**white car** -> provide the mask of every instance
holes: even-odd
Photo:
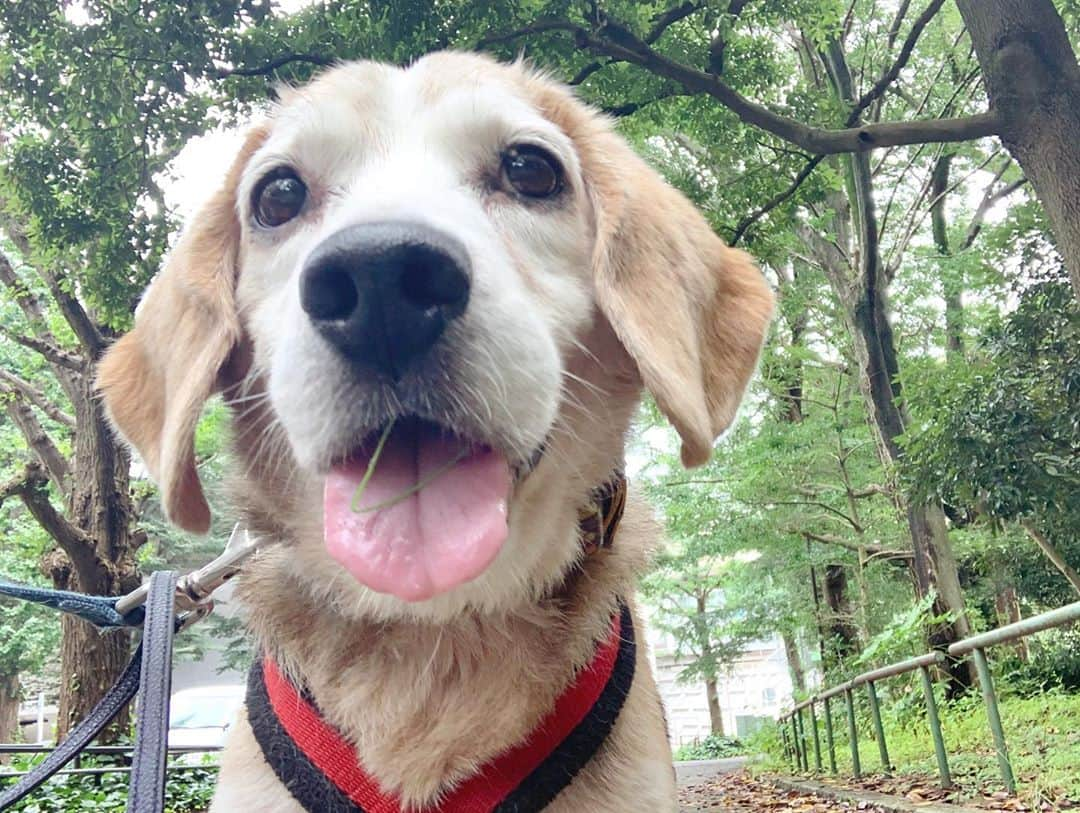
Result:
[[[223,746],[227,732],[240,712],[245,694],[245,686],[238,684],[199,687],[184,689],[173,694],[170,703],[170,720],[168,738],[168,748],[215,748]],[[183,763],[197,763],[203,761],[203,754],[193,753],[180,758]]]

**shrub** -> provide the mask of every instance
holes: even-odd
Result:
[[[53,778],[29,798],[8,809],[12,813],[123,813],[127,800],[128,774],[117,772],[98,775],[59,776]],[[195,767],[168,772],[165,813],[199,813],[208,809],[218,771],[212,768]],[[19,755],[8,765],[4,766],[5,770],[22,771],[28,770],[40,760],[40,756],[30,759]],[[116,763],[104,758],[85,757],[80,764],[82,768],[103,767]],[[11,779],[0,780],[0,787],[6,787],[15,781]]]
[[[679,747],[675,752],[674,756],[676,761],[719,759],[743,755],[746,751],[744,744],[738,739],[715,734],[711,734],[703,740]]]

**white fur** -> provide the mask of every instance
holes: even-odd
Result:
[[[559,414],[567,353],[592,320],[590,210],[578,160],[569,138],[504,83],[477,79],[433,98],[424,93],[432,70],[424,60],[407,70],[359,63],[339,68],[332,86],[364,88],[360,93],[337,97],[312,94],[281,108],[273,118],[270,136],[249,162],[237,191],[243,237],[237,298],[256,352],[255,369],[268,377],[271,408],[283,428],[302,483],[317,501],[322,472],[394,412],[419,410],[503,451],[512,462],[526,461],[551,433]],[[299,277],[306,258],[324,239],[346,226],[385,219],[416,221],[457,237],[469,252],[473,273],[468,309],[450,328],[431,359],[393,389],[361,379],[319,338],[299,304]],[[298,550],[306,569],[337,595],[357,596],[365,610],[380,615],[446,615],[466,604],[489,604],[495,594],[518,601],[538,558],[553,554],[534,534],[527,547],[514,541],[522,535],[513,533],[494,564],[477,581],[418,607],[353,586],[322,550]],[[498,176],[504,149],[520,142],[543,145],[563,162],[566,190],[556,202],[529,204],[491,186],[487,179]],[[308,200],[300,217],[271,231],[254,225],[249,203],[255,186],[268,171],[284,163],[295,169],[308,188]],[[559,539],[572,538],[573,513],[523,516],[511,508],[512,527],[541,522]],[[542,503],[573,506],[569,494],[551,493]],[[572,557],[574,550],[558,550],[559,557]]]

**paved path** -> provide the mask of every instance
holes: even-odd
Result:
[[[702,783],[723,774],[735,772],[745,766],[748,757],[742,756],[726,759],[679,762],[675,763],[677,779],[680,787],[684,787]]]

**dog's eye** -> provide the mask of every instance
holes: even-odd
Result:
[[[259,224],[268,227],[279,226],[296,217],[302,208],[306,198],[307,190],[305,185],[291,168],[283,167],[272,171],[259,182],[253,193],[253,207],[255,218]]]
[[[503,168],[507,181],[521,195],[532,198],[546,198],[554,196],[561,190],[563,183],[563,170],[557,159],[547,151],[539,147],[531,145],[518,145],[508,149],[503,155]]]

